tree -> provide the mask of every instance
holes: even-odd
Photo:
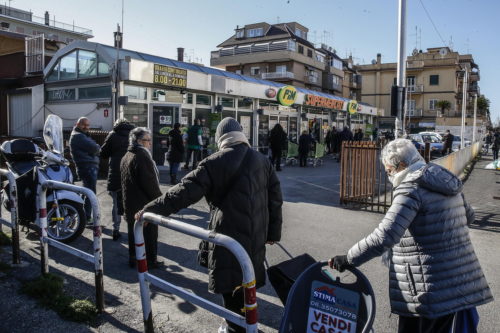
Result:
[[[485,97],[484,95],[480,95],[477,99],[477,109],[479,113],[479,114],[486,115],[489,113],[490,100]]]
[[[451,103],[449,101],[445,100],[441,100],[436,103],[437,107],[441,109],[441,114],[444,115],[444,111],[447,109],[449,110],[451,107]]]

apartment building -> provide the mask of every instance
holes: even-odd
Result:
[[[324,45],[318,48],[308,40],[309,29],[296,22],[273,24],[262,22],[236,28],[232,36],[217,46],[218,50],[211,52],[211,66],[218,67],[234,73],[251,76],[261,79],[270,80],[293,86],[324,92],[338,96],[342,96],[344,79],[343,62],[336,54],[332,48]]]
[[[475,94],[479,95],[479,89],[478,82],[480,78],[479,68],[470,54],[461,55],[447,47],[438,47],[436,48],[428,48],[426,52],[414,50],[411,56],[407,57],[406,72],[406,85],[407,89],[406,100],[406,120],[409,128],[434,128],[436,124],[436,118],[443,117],[461,117],[463,84],[464,74],[466,70],[468,75],[467,94],[467,116],[471,116],[473,111],[472,101]],[[390,117],[391,87],[396,84],[397,68],[397,63],[382,63],[381,54],[379,54],[372,64],[356,66],[363,79],[363,83],[361,91],[361,101],[376,106],[380,111],[379,126],[384,127],[392,127],[395,119]],[[438,105],[438,101],[448,101],[451,106],[443,111]]]

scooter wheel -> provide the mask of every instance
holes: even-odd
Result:
[[[57,207],[51,208],[47,214],[47,233],[50,238],[66,243],[70,243],[83,233],[86,223],[86,215],[82,204],[76,203],[72,201],[64,200],[60,200]],[[57,208],[59,211],[59,218],[57,214]]]

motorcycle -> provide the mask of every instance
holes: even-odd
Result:
[[[37,188],[44,180],[53,180],[73,184],[73,175],[69,166],[69,161],[63,157],[64,151],[62,131],[62,119],[55,115],[49,115],[44,125],[43,132],[43,141],[39,138],[29,139],[16,139],[4,142],[0,147],[0,151],[6,162],[8,169],[15,175],[18,195],[19,221],[20,225],[33,229],[38,226],[33,222],[38,220],[38,210],[36,196]],[[47,232],[49,237],[65,243],[69,243],[81,235],[85,227],[86,215],[83,207],[84,199],[77,193],[65,190],[47,190],[47,197],[47,219],[48,227]],[[8,188],[4,188],[2,195],[4,207],[9,210]],[[40,148],[37,144],[45,143],[47,150]]]

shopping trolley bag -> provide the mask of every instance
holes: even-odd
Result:
[[[335,277],[326,266],[327,262],[319,262],[312,265],[298,277],[289,293],[283,318],[280,326],[279,333],[313,333],[321,332],[344,333],[367,333],[371,330],[375,315],[375,298],[370,284],[366,278],[360,271],[353,267],[345,268],[356,277],[356,282],[349,282],[353,279],[342,281],[340,276]]]
[[[297,278],[310,266],[317,261],[307,253],[294,257],[280,244],[276,243],[291,259],[287,260],[276,265],[272,266],[267,269],[268,278],[270,282],[284,306],[286,303],[289,292]]]

